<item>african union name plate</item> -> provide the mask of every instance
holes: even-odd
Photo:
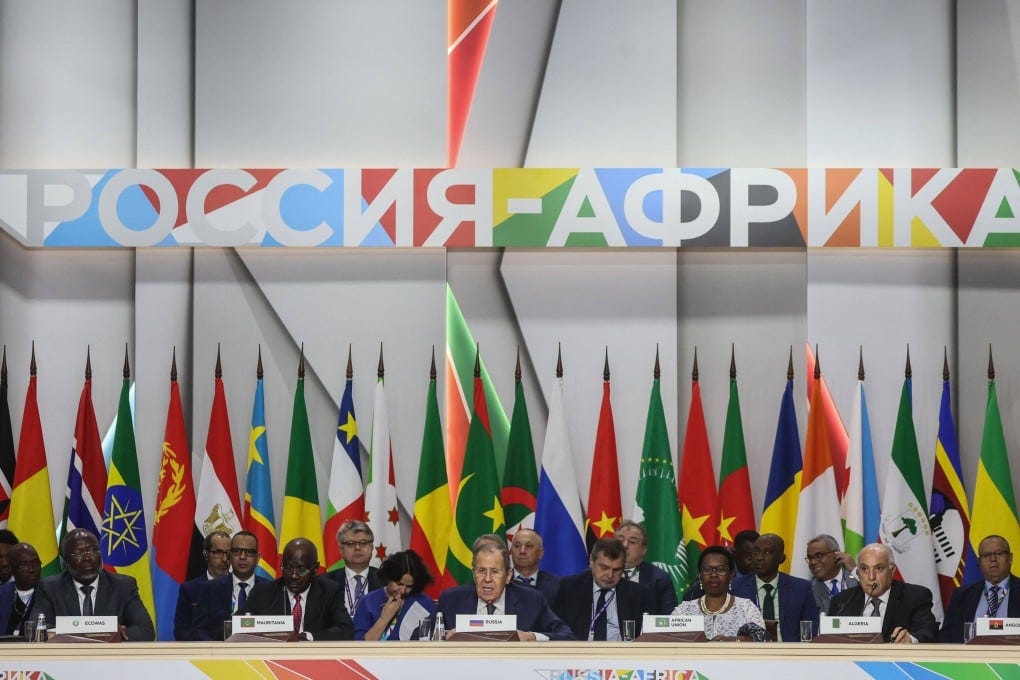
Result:
[[[696,632],[704,632],[704,615],[674,615],[666,616],[660,615],[644,614],[642,624],[642,633]]]

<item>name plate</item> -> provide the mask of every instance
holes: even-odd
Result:
[[[674,615],[666,616],[660,615],[644,614],[642,624],[642,634],[649,633],[692,632],[704,632],[704,615]]]
[[[883,617],[847,616],[831,616],[821,615],[819,622],[819,635],[841,635],[861,633],[868,634],[882,634]]]
[[[457,614],[455,623],[457,631],[484,632],[517,631],[517,615],[473,615]]]
[[[293,631],[294,625],[293,615],[243,615],[241,616],[233,616],[231,620],[231,630],[233,634],[244,633],[264,633]]]
[[[991,636],[1020,635],[1020,618],[994,618],[982,617],[975,619],[975,634],[978,636]]]
[[[55,634],[78,635],[88,633],[114,633],[118,631],[118,616],[55,616]]]

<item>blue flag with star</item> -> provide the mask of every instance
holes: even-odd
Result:
[[[100,543],[105,566],[117,573],[132,576],[137,582],[140,598],[155,622],[153,591],[143,502],[140,486],[136,446],[129,398],[130,384],[129,378],[125,377],[120,398],[118,415],[105,498]]]

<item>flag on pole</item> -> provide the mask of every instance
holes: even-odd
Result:
[[[1002,536],[1015,551],[1020,544],[1020,527],[1012,477],[995,387],[995,376],[990,345],[989,349],[988,394],[980,455],[974,490],[973,510],[971,515],[970,542],[972,550],[977,553],[981,542],[986,536],[994,534]],[[1020,560],[1014,560],[1012,570],[1013,576],[1020,576]],[[968,577],[972,571],[968,568]]]
[[[540,568],[553,573],[566,575],[580,572],[588,565],[583,526],[584,511],[581,504],[564,406],[564,385],[562,355],[558,353],[555,382],[552,389],[546,437],[544,442],[536,508],[535,531],[542,536],[544,545],[549,546],[540,561]]]
[[[940,623],[943,617],[943,609],[934,558],[934,543],[928,517],[927,501],[912,413],[912,382],[908,348],[905,375],[894,432],[891,459],[881,505],[880,538],[894,553],[896,570],[904,581],[924,586],[933,592],[932,612]]]
[[[500,499],[500,490],[492,443],[489,417],[481,375],[479,352],[476,347],[472,418],[468,433],[462,474],[453,523],[451,528],[447,566],[452,579],[461,584],[471,582],[471,545],[479,536],[489,533],[504,535],[506,530],[505,519]]]
[[[60,568],[46,455],[37,398],[37,369],[33,341],[30,366],[30,374],[18,443],[18,463],[16,467],[11,500],[8,528],[22,541],[32,544],[38,553],[41,563],[41,575],[46,576],[60,573]]]
[[[840,515],[840,503],[836,485],[833,459],[831,454],[832,440],[829,430],[830,421],[824,406],[824,396],[827,392],[824,388],[812,390],[809,411],[802,470],[795,535],[795,546],[804,546],[817,535],[826,534],[836,537],[842,536],[842,521]],[[791,566],[791,574],[803,578],[810,578],[811,574],[807,564],[798,558]],[[810,362],[813,366],[813,373],[815,384],[825,386],[821,379],[820,360],[811,355]]]
[[[781,536],[786,546],[794,546],[803,461],[793,391],[793,363],[791,346],[787,375],[787,381],[781,400],[768,481],[760,529],[761,533],[769,533]],[[791,559],[779,566],[782,571],[789,573]]]
[[[938,433],[935,444],[935,458],[929,520],[935,540],[936,567],[943,603],[947,603],[955,589],[964,583],[963,579],[967,563],[977,561],[967,539],[970,528],[970,517],[966,493],[962,480],[960,457],[951,408],[950,378],[947,352],[944,351],[943,384],[940,406]]]
[[[337,538],[339,528],[348,520],[365,521],[365,499],[361,460],[361,447],[353,399],[353,369],[351,347],[349,346],[346,373],[346,381],[339,408],[337,429],[333,450],[327,502],[327,513],[323,533],[327,570],[339,569],[343,563]]]
[[[244,528],[256,536],[260,552],[259,562],[256,566],[256,574],[271,580],[277,578],[278,556],[279,550],[277,542],[265,415],[263,371],[261,350],[259,346],[257,365],[257,381],[253,401],[253,408],[246,473],[246,486],[244,504]],[[314,465],[311,473],[314,478]]]
[[[323,555],[322,532],[322,523],[314,456],[304,395],[305,364],[302,344],[293,407],[288,460],[280,536],[280,547],[297,538],[305,538],[315,546],[318,555]]]
[[[501,492],[501,498],[509,541],[518,529],[534,527],[538,487],[538,473],[529,416],[523,388],[519,349],[518,349],[515,373],[515,399],[509,434],[507,452]]]
[[[819,404],[823,411],[826,424],[826,433],[830,440],[829,445],[830,457],[832,461],[837,489],[840,498],[844,496],[849,481],[846,468],[846,457],[849,437],[833,400],[828,386],[823,377],[815,378],[815,354],[808,343],[806,349],[807,371],[807,389],[809,408],[812,401],[812,397],[816,384],[821,386],[821,392]]]
[[[880,507],[870,426],[864,384],[863,354],[861,349],[859,360],[858,383],[853,405],[846,462],[848,481],[847,491],[843,496],[840,510],[843,523],[844,550],[855,556],[863,546],[878,541],[880,518]]]
[[[447,0],[448,25],[447,30],[448,59],[447,126],[447,167],[456,167],[459,154],[496,9],[497,0]]]
[[[416,552],[422,559],[429,572],[437,578],[425,588],[425,593],[434,599],[447,587],[455,585],[446,568],[450,534],[452,523],[448,484],[446,476],[445,457],[437,394],[437,373],[434,348],[426,404],[426,412],[410,541],[410,549]]]
[[[735,352],[731,344],[731,355],[729,399],[725,423],[718,493],[719,511],[718,536],[723,545],[732,546],[736,534],[745,530],[754,530],[756,525],[747,464],[746,450],[736,377]]]
[[[589,551],[596,540],[606,536],[612,536],[622,520],[622,504],[620,489],[617,445],[610,389],[610,371],[608,361],[608,348],[606,348],[603,376],[602,398],[595,438],[586,522],[585,521],[587,547]]]
[[[691,399],[681,461],[677,492],[682,526],[683,550],[680,554],[682,562],[677,591],[681,593],[695,580],[698,561],[703,548],[718,543],[716,528],[718,524],[718,495],[701,397],[698,371],[697,352],[695,348],[692,376]]]
[[[11,496],[15,471],[15,453],[12,423],[9,409],[6,352],[6,346],[4,344],[2,362],[0,366],[0,528],[6,528],[8,523]]]
[[[214,393],[200,479],[197,493],[195,522],[201,535],[206,536],[214,531],[223,531],[231,536],[242,528],[242,517],[233,447],[224,388],[222,380],[222,367],[218,348],[215,372]]]
[[[683,522],[676,497],[677,481],[675,477],[660,389],[660,366],[657,348],[639,472],[639,477],[633,516],[634,520],[644,525],[648,535],[648,548],[645,559],[666,571],[669,575],[678,594],[686,590],[689,573],[688,564],[683,546],[684,538]],[[714,486],[714,477],[710,477],[710,483]],[[713,502],[712,511],[716,508]]]
[[[100,542],[104,565],[116,573],[130,576],[135,579],[141,601],[154,621],[156,619],[146,527],[132,415],[129,401],[130,375],[127,352],[125,346],[124,376],[118,411],[118,422],[108,477]]]
[[[196,501],[191,458],[177,377],[176,358],[174,349],[170,377],[170,393],[161,460],[152,538],[152,571],[158,640],[174,640],[174,618],[180,585],[187,580],[198,577],[206,569],[202,558],[203,538],[194,523]],[[190,534],[190,546],[185,550],[183,539]]]
[[[103,506],[107,485],[107,470],[91,395],[91,369],[90,352],[87,351],[84,385],[80,397],[76,419],[65,496],[63,515],[58,543],[62,543],[68,531],[77,528],[87,529],[98,537],[102,526]]]
[[[471,395],[468,390],[473,383],[473,371],[476,345],[451,288],[447,284],[446,325],[446,392],[445,396],[447,473],[451,491],[451,504],[455,506],[457,493],[460,483],[463,460],[471,417]],[[480,366],[486,401],[490,416],[490,423],[497,473],[505,468],[509,429],[509,422],[483,361]]]
[[[377,566],[389,555],[402,550],[392,451],[384,386],[384,369],[382,347],[380,344],[380,353],[377,384],[375,394],[369,472],[365,490],[366,520],[373,532],[375,541],[375,554],[372,559],[372,565]]]

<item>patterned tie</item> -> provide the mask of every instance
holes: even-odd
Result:
[[[516,583],[526,586],[533,587],[534,585],[534,577],[526,577],[522,575],[518,574],[514,579]]]
[[[987,598],[988,611],[987,613],[989,617],[995,616],[1001,602],[999,596],[1000,586],[991,586],[988,590],[986,598]]]
[[[762,588],[764,589],[766,593],[762,609],[762,615],[765,620],[775,620],[775,606],[773,593],[774,587],[772,584],[763,584]]]
[[[247,600],[247,595],[246,591],[249,584],[240,581],[238,584],[239,591],[237,597],[236,612],[242,612]]]
[[[92,602],[91,592],[95,587],[91,585],[84,585],[79,588],[84,594],[84,598],[82,606],[82,616],[93,616],[93,600]]]
[[[355,577],[356,586],[355,593],[355,599],[356,603],[360,600],[363,594],[365,586],[365,581],[363,576],[358,573]]]
[[[832,579],[831,586],[829,591],[831,596],[839,595],[840,590],[838,584],[838,579]]]
[[[880,606],[881,601],[878,597],[874,597],[869,600],[873,608],[869,616],[876,617],[881,617]]]
[[[611,590],[606,588],[601,588],[595,611],[596,615],[593,639],[597,641],[605,641],[607,638],[607,620],[606,603],[607,593]]]
[[[292,611],[293,619],[293,630],[296,632],[300,632],[303,612],[301,604],[301,594],[295,594],[295,600]]]
[[[495,613],[496,609],[496,605],[492,602],[488,602],[486,605],[486,611],[488,615],[492,615]]]

